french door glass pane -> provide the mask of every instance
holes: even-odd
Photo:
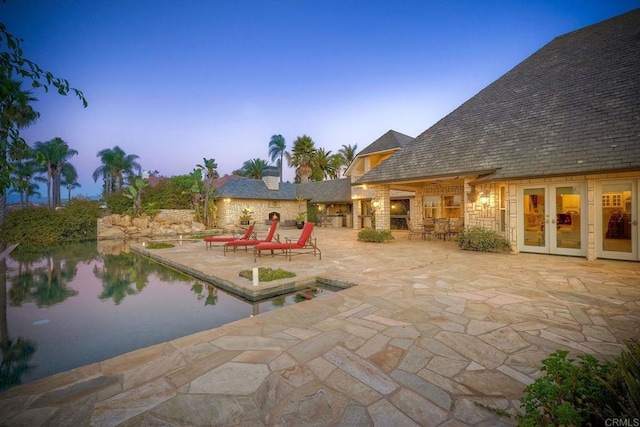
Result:
[[[633,204],[632,195],[632,183],[612,183],[612,184],[602,184],[602,242],[604,251],[625,252],[632,253],[632,229],[631,231],[632,219],[631,212]]]
[[[525,238],[524,244],[528,246],[537,246],[546,247],[545,236],[545,188],[530,188],[524,189],[523,202],[523,218]]]
[[[575,187],[556,187],[556,192],[555,196],[556,202],[556,222],[557,244],[557,248],[566,248],[581,249],[581,202],[579,189]]]
[[[440,196],[424,196],[424,217],[429,218],[436,218],[440,216],[439,209],[440,211]]]

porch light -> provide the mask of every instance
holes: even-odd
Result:
[[[226,204],[229,204],[231,200],[229,199],[231,198],[225,198],[224,201]]]
[[[483,193],[480,197],[480,201],[483,206],[486,207],[489,203],[489,196]]]

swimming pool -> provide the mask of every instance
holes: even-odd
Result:
[[[4,360],[0,373],[0,390],[19,383],[27,383],[46,376],[110,358],[124,353],[223,325],[239,319],[292,304],[331,291],[323,288],[315,288],[302,292],[255,303],[244,301],[206,283],[192,278],[134,253],[111,249],[109,253],[99,253],[95,242],[54,247],[48,254],[35,256],[14,251],[6,261],[6,273],[0,277],[0,289],[7,297],[0,309],[6,311],[5,318],[0,310],[0,331],[4,355],[12,354],[11,361]]]

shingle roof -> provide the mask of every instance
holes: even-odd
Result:
[[[253,179],[237,176],[226,176],[218,181],[220,184],[216,188],[215,193],[216,197],[227,197],[232,198],[255,199],[278,200],[296,200],[296,184],[290,183],[279,183],[279,190],[269,190],[264,181],[257,179]]]
[[[351,203],[351,178],[342,178],[344,179],[339,179],[304,183],[299,185],[297,194],[313,203]]]
[[[356,156],[360,156],[368,154],[400,148],[405,146],[415,139],[411,137],[393,130],[390,130],[359,152]]]
[[[471,175],[498,169],[490,179],[545,176],[603,171],[640,169],[640,8],[619,16],[556,38],[421,134],[414,141],[362,177],[358,183],[390,182],[449,175]]]

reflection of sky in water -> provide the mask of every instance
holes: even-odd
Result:
[[[254,313],[270,311],[280,306],[294,304],[295,297],[280,298],[279,302],[267,301],[260,303],[258,307],[216,289],[217,301],[215,305],[204,305],[211,290],[207,284],[187,279],[183,276],[156,264],[148,275],[147,283],[137,294],[125,296],[117,306],[112,299],[99,299],[104,290],[103,282],[94,275],[94,267],[104,268],[101,259],[78,263],[75,276],[67,283],[67,288],[74,290],[78,293],[53,306],[38,308],[35,302],[23,303],[21,307],[11,306],[11,298],[7,306],[9,337],[14,340],[20,337],[36,342],[37,350],[30,363],[38,367],[22,377],[24,383],[49,375],[106,359],[137,349],[168,341],[182,336],[209,329],[249,316]],[[7,292],[11,289],[17,270],[16,261],[8,260]],[[200,296],[192,289],[202,285]],[[135,291],[137,286],[133,282],[129,287]]]

